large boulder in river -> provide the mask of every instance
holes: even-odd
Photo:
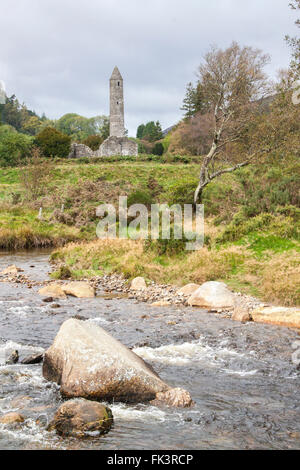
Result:
[[[57,411],[52,421],[47,428],[50,431],[55,430],[60,435],[65,437],[69,436],[78,437],[85,437],[101,435],[109,431],[113,422],[113,416],[110,408],[97,402],[87,400],[80,398],[82,399],[73,399],[62,404]]]
[[[270,306],[272,307],[262,307],[255,310],[251,312],[252,319],[256,322],[276,325],[296,328],[300,328],[300,308],[293,308]]]
[[[91,298],[95,297],[95,289],[88,284],[87,282],[79,281],[77,282],[71,282],[67,284],[62,286],[64,293],[78,298]]]
[[[169,395],[164,396],[163,394],[173,389],[159,378],[153,369],[138,356],[100,327],[92,322],[68,319],[61,327],[52,345],[45,353],[43,367],[43,375],[48,380],[56,382],[61,386],[61,394],[66,397],[81,397],[96,400],[131,402],[144,402],[154,400],[159,392],[159,400],[172,404],[176,401],[173,395],[171,401]],[[182,406],[189,406],[191,399],[187,392],[188,397],[187,404]]]
[[[58,299],[62,299],[66,298],[66,295],[62,288],[59,284],[56,284],[52,283],[54,284],[49,284],[39,290],[39,294],[45,296],[47,296]]]
[[[234,306],[234,296],[233,294],[224,283],[218,282],[206,282],[197,289],[188,300],[188,304],[191,306],[194,306],[210,308],[230,308]]]

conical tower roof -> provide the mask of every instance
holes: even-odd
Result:
[[[122,80],[122,77],[119,70],[117,66],[116,65],[112,73],[111,78],[111,79],[118,80]]]

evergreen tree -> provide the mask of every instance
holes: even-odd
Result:
[[[137,138],[142,139],[144,134],[145,126],[146,125],[142,124],[138,126],[136,136]]]
[[[194,114],[199,113],[204,114],[209,111],[209,103],[205,95],[202,84],[198,82],[195,89],[194,104]]]
[[[156,139],[154,140],[159,140],[163,138],[163,135],[161,125],[159,121],[156,121]]]
[[[146,125],[142,124],[138,126],[137,133],[137,138],[146,140],[150,142],[154,142],[161,139],[163,136],[161,125],[159,121],[153,122],[155,121],[151,121],[147,123],[146,124]]]
[[[186,93],[181,110],[185,111],[185,118],[190,118],[199,112],[204,115],[209,109],[209,104],[206,98],[204,93],[202,84],[198,81],[195,88],[191,82],[189,82],[186,88]]]
[[[185,98],[184,98],[182,107],[180,109],[184,111],[185,111],[185,117],[188,118],[192,117],[195,113],[196,92],[195,88],[191,82],[190,81],[187,85],[186,90]]]

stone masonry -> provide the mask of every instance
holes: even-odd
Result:
[[[73,143],[71,145],[71,150],[69,156],[68,154],[68,158],[73,158],[90,157],[94,156],[94,152],[87,146],[83,144]]]
[[[124,107],[123,84],[123,79],[117,67],[115,67],[111,76],[110,81],[110,136],[121,137],[125,137],[124,118]]]
[[[124,115],[123,79],[117,67],[115,67],[110,79],[110,136],[100,145],[99,149],[94,152],[87,146],[83,144],[73,143],[71,146],[71,151],[68,158],[93,157],[104,156],[123,156],[138,155],[138,147],[137,143],[129,139],[125,136]]]
[[[124,119],[124,107],[123,84],[123,79],[117,67],[115,67],[110,80],[110,136],[101,145],[98,151],[94,152],[96,156],[109,156],[118,155],[122,156],[131,155],[138,155],[138,146],[136,142],[130,140],[125,136]]]

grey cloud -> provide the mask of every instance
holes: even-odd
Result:
[[[284,35],[297,33],[293,23],[296,15],[288,8],[288,0],[253,0],[249,2],[238,0],[213,0],[209,2],[198,0],[84,0],[10,0],[2,0],[0,23],[0,79],[5,80],[8,93],[14,93],[31,108],[52,118],[57,118],[69,111],[89,116],[108,113],[108,80],[114,66],[118,65],[124,79],[126,124],[132,136],[139,123],[158,118],[166,128],[182,117],[180,109],[187,81],[195,80],[195,71],[203,55],[212,43],[226,48],[233,40],[262,49],[271,54],[273,60],[267,71],[274,76],[278,68],[287,67],[289,60],[289,51],[284,42]]]

